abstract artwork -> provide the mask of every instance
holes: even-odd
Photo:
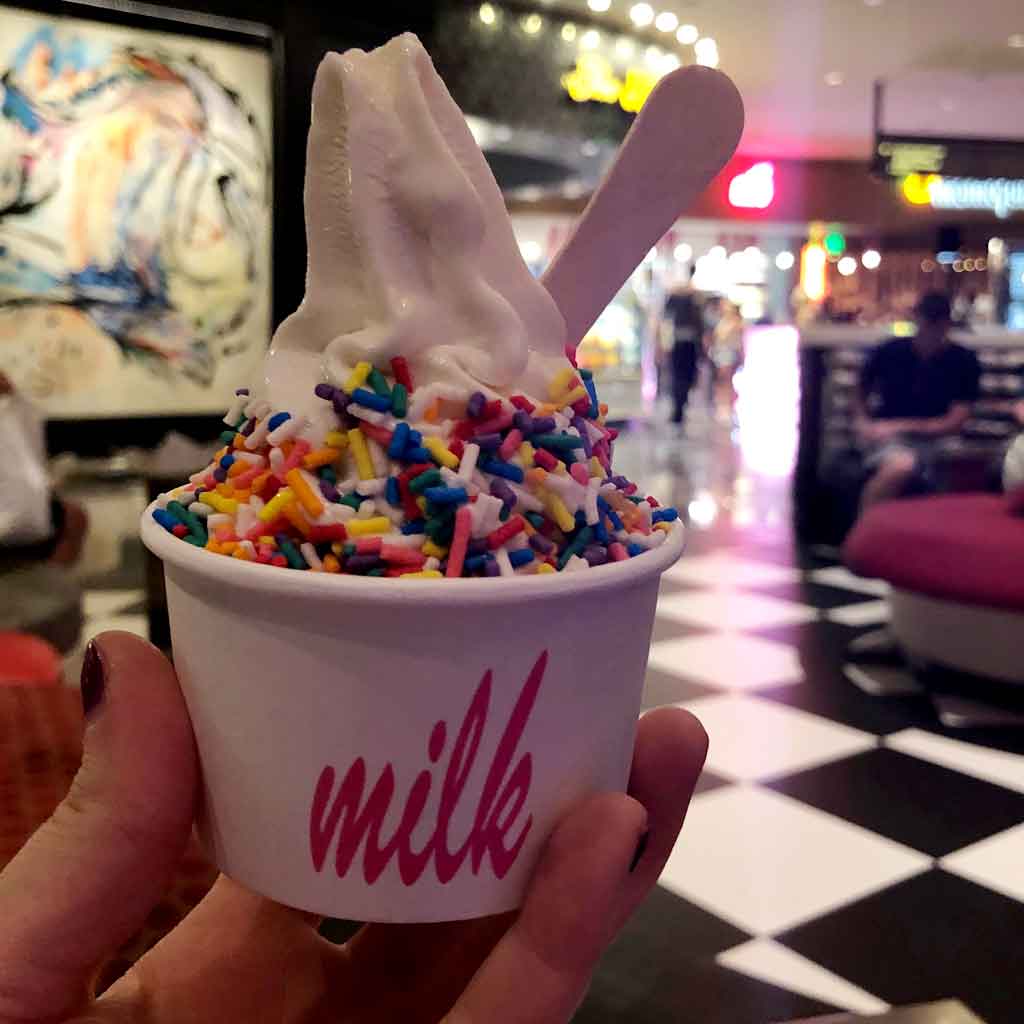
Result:
[[[250,377],[270,337],[271,56],[264,48],[0,8],[0,368],[50,417],[155,415],[210,412],[222,408],[233,385]]]

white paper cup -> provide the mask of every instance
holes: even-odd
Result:
[[[570,806],[592,791],[623,790],[627,782],[660,575],[681,555],[684,530],[678,525],[659,548],[627,561],[558,576],[452,580],[379,579],[291,571],[211,554],[176,539],[152,520],[149,508],[142,520],[142,540],[164,563],[175,664],[195,732],[204,777],[199,836],[222,872],[278,902],[318,913],[364,921],[416,922],[465,919],[518,907],[546,837]]]

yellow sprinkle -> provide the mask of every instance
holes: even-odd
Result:
[[[343,449],[347,447],[349,442],[346,434],[340,431],[331,431],[326,435],[325,440],[326,445],[334,448]]]
[[[604,473],[602,465],[596,456],[592,456],[589,463],[591,477],[603,477]]]
[[[349,536],[356,537],[387,533],[393,528],[390,519],[385,516],[376,516],[365,519],[352,519],[345,525]]]
[[[421,512],[421,513],[425,513],[427,504],[425,496],[421,496],[416,499],[416,503]]]
[[[315,469],[331,464],[336,461],[341,454],[340,448],[331,446],[327,446],[308,453],[303,459],[303,466],[308,469]]]
[[[249,552],[247,548],[241,545],[237,545],[231,556],[237,559],[251,561],[253,556]]]
[[[286,481],[292,490],[305,511],[313,518],[319,517],[324,511],[323,502],[318,498],[302,475],[298,468],[289,471],[286,475]]]
[[[267,535],[263,535],[258,538],[258,543],[262,546],[266,546],[276,548],[276,540],[273,536]]]
[[[290,488],[284,487],[279,490],[264,506],[259,512],[259,517],[262,522],[270,522],[277,518],[288,505],[295,500],[294,495]]]
[[[560,409],[571,405],[582,398],[589,398],[588,394],[586,390],[583,386],[579,386],[568,391],[560,398],[555,401],[556,406]]]
[[[357,363],[349,377],[342,388],[349,394],[364,384],[372,368],[371,363],[363,361]]]
[[[341,556],[343,552],[344,546],[343,542],[337,541],[336,542],[332,542],[331,547],[332,552],[337,556]]]
[[[519,454],[524,468],[531,468],[534,464],[535,449],[530,442],[525,441],[520,445]]]
[[[403,579],[420,578],[425,579],[429,578],[432,579],[443,578],[442,573],[436,570],[422,570],[402,574],[399,578]]]
[[[670,532],[672,528],[672,524],[665,522],[660,522],[654,525],[654,529],[662,531],[666,533]]]
[[[549,563],[545,562],[540,564],[537,569],[536,574],[552,574],[556,572],[556,568]]]
[[[338,558],[333,554],[326,554],[323,558],[323,570],[328,573],[340,573],[340,564]]]
[[[567,472],[566,467],[564,463],[559,460],[553,472],[556,474],[565,475]]]
[[[213,492],[205,492],[198,497],[201,502],[215,509],[215,510],[232,516],[236,514],[238,506],[238,502],[233,498],[229,498]]]
[[[552,492],[547,492],[544,497],[545,505],[549,515],[554,519],[559,528],[565,531],[571,531],[575,526],[575,520],[560,497]]]
[[[347,432],[352,454],[355,460],[358,474],[361,480],[367,480],[374,479],[374,469],[365,438],[359,428],[355,428]]]
[[[437,463],[450,469],[457,469],[460,463],[460,461],[447,447],[439,437],[432,436],[428,436],[423,438],[422,444],[431,454],[434,459]]]
[[[440,559],[446,558],[449,548],[437,545],[434,541],[428,539],[421,548],[422,553],[428,557],[434,557]]]
[[[549,384],[548,391],[549,397],[552,401],[564,393],[570,387],[570,383],[576,375],[576,371],[572,366],[567,366],[556,374]]]
[[[534,488],[539,488],[543,486],[547,478],[547,471],[540,467],[535,467],[525,472],[526,479],[530,486]]]

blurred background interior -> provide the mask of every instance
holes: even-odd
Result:
[[[658,78],[685,64],[719,67],[734,78],[746,102],[747,126],[736,157],[655,246],[594,325],[577,352],[623,433],[616,452],[622,471],[686,514],[689,551],[665,579],[652,646],[644,706],[681,702],[703,718],[713,741],[706,776],[663,882],[605,960],[578,1020],[764,1022],[957,998],[979,1018],[948,1003],[920,1020],[1018,1022],[1024,999],[1019,937],[1024,931],[1024,657],[1024,495],[1024,447],[1012,448],[1024,421],[1024,11],[1012,0],[564,0],[342,4],[213,1],[191,5],[71,3],[0,4],[0,433],[21,456],[0,471],[0,815],[0,864],[57,801],[77,762],[74,693],[85,641],[100,629],[128,629],[170,648],[160,575],[136,537],[146,502],[208,459],[233,388],[254,378],[274,326],[298,304],[304,289],[303,166],[312,77],[323,51],[375,46],[404,29],[422,38],[502,186],[524,261],[538,275],[558,249]],[[975,354],[978,371],[964,420],[931,440],[928,468],[857,522],[870,467],[861,430],[868,354],[885,339],[915,337],[920,296],[934,291],[949,299],[949,337]],[[159,915],[107,970],[112,978],[201,896],[209,874],[197,857]]]

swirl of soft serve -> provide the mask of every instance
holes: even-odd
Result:
[[[552,298],[530,272],[520,254],[498,186],[463,117],[416,36],[405,34],[371,52],[328,53],[319,67],[314,86],[304,194],[308,252],[306,294],[300,307],[276,331],[266,361],[262,395],[276,408],[306,415],[326,429],[330,405],[313,397],[314,386],[322,380],[340,386],[359,360],[384,367],[399,354],[408,360],[418,389],[431,384],[446,385],[465,393],[545,395],[547,382],[564,365],[565,324]]]

